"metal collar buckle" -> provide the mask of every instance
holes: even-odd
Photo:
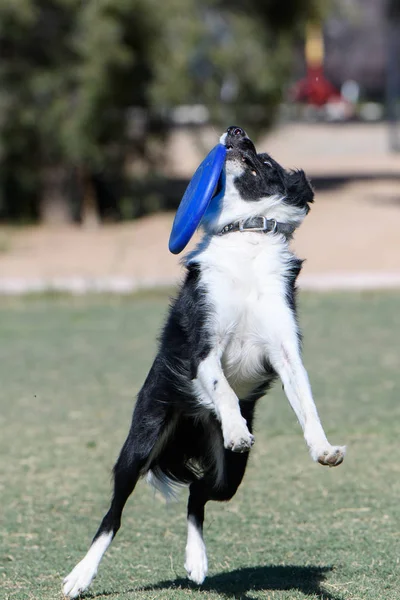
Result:
[[[246,223],[248,219],[240,221],[239,226],[239,230],[240,232],[247,231],[269,231],[269,222],[274,224],[270,232],[275,233],[277,230],[277,223],[275,219],[269,219],[269,220],[264,216],[257,217],[261,219],[262,219],[262,226],[256,227],[245,227],[245,223]]]
[[[243,232],[244,231],[265,231],[267,227],[267,218],[264,216],[259,216],[261,217],[257,217],[262,219],[262,226],[256,227],[245,227],[245,223],[249,220],[248,219],[240,221],[239,226],[239,231]]]
[[[278,228],[277,220],[273,219],[268,220],[272,223],[273,223],[273,228],[271,229],[271,233],[276,233]]]

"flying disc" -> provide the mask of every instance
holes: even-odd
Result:
[[[226,147],[221,144],[217,144],[210,152],[199,166],[193,176],[183,196],[174,219],[169,241],[169,249],[172,253],[177,254],[181,252],[187,245],[200,223],[215,193],[217,185],[222,173],[226,154]]]

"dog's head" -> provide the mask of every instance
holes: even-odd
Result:
[[[238,127],[232,126],[222,135],[220,142],[227,147],[223,191],[216,196],[217,201],[212,200],[204,220],[206,229],[215,232],[230,222],[255,216],[262,216],[282,222],[298,226],[302,221],[309,210],[309,205],[313,200],[314,195],[310,184],[303,171],[287,171],[266,153],[258,154],[253,143],[244,130]]]

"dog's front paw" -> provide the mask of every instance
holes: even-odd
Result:
[[[243,422],[237,422],[223,429],[224,445],[225,448],[234,452],[243,453],[249,451],[254,443],[254,436],[249,431],[245,420],[243,418]]]
[[[329,445],[329,446],[312,450],[311,454],[313,459],[318,462],[322,465],[332,467],[338,466],[343,462],[346,450],[346,446],[333,446]]]

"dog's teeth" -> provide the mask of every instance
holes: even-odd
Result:
[[[257,174],[255,170],[252,170],[251,172],[253,176],[256,176]]]

